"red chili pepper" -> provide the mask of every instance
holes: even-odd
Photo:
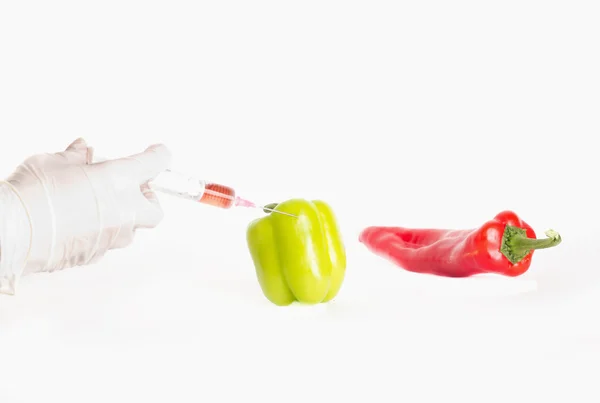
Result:
[[[556,231],[550,230],[545,233],[549,238],[537,239],[534,230],[513,212],[503,211],[477,229],[468,230],[419,229],[373,226],[367,228],[361,232],[359,239],[373,253],[387,259],[408,271],[450,277],[466,277],[483,273],[494,273],[513,277],[521,275],[529,269],[534,250],[553,247],[561,243],[561,237]]]

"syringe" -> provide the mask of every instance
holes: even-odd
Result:
[[[258,208],[264,210],[279,213],[293,217],[297,216],[288,213],[257,205],[254,203],[239,197],[233,188],[219,184],[202,180],[169,170],[165,170],[155,178],[149,182],[149,187],[153,190],[220,208],[227,209],[237,206],[242,207]]]

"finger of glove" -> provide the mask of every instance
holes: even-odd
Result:
[[[156,195],[149,187],[147,183],[140,186],[140,197],[137,205],[136,222],[136,228],[154,228],[164,219],[164,213]]]
[[[66,162],[70,164],[86,164],[90,163],[93,150],[87,145],[86,141],[82,138],[78,138],[69,145],[64,151],[57,153],[57,155],[61,156],[66,159]]]
[[[128,157],[122,158],[107,162],[116,172],[115,173],[121,175],[125,174],[130,176],[133,175],[135,181],[141,185],[156,177],[160,173],[170,168],[171,164],[171,154],[165,145],[160,144],[148,147],[145,151]]]
[[[137,168],[134,169],[137,179],[141,185],[156,177],[159,174],[171,167],[171,161],[172,157],[170,152],[167,147],[161,144],[153,145],[149,147],[143,152],[129,157],[129,159],[138,163]]]

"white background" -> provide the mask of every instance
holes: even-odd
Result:
[[[253,210],[223,211],[161,196],[166,218],[156,230],[139,233],[132,248],[111,252],[97,265],[24,278],[16,297],[0,296],[0,402],[97,402],[120,401],[204,402],[239,401],[421,401],[537,401],[550,396],[566,402],[598,401],[600,250],[597,146],[591,144],[600,131],[600,14],[595,1],[361,1],[101,1],[4,1],[0,5],[0,170],[3,178],[31,153],[58,151],[81,135],[102,155],[121,156],[141,151],[150,143],[165,142],[174,154],[173,168],[234,186],[241,195],[263,204],[295,197],[325,199],[336,209],[349,254],[346,280],[338,298],[326,306],[276,308],[261,294],[245,242],[245,226],[263,213]],[[407,273],[368,252],[356,239],[361,229],[370,225],[458,228],[475,228],[505,208],[518,212],[541,236],[548,227],[561,232],[564,241],[558,248],[536,252],[531,270],[519,278],[442,279]]]

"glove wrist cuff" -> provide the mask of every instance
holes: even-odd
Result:
[[[18,281],[23,274],[26,265],[31,251],[32,241],[32,224],[28,210],[18,191],[8,182],[0,181],[0,293],[5,294],[13,295],[16,290]]]
[[[55,241],[55,216],[52,209],[52,205],[51,201],[48,197],[45,187],[37,184],[16,184],[7,182],[14,192],[19,198],[24,208],[27,212],[30,224],[30,248],[23,272],[24,275],[31,273],[45,271],[51,259]]]

